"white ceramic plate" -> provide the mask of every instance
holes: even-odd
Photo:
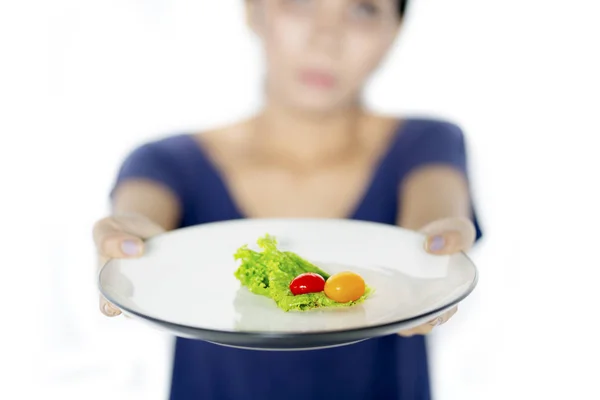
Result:
[[[223,345],[255,349],[288,350],[336,346],[385,335],[416,326],[440,315],[470,294],[477,283],[477,269],[463,252],[450,256],[434,256],[424,252],[424,235],[392,226],[359,221],[323,219],[247,219],[201,225],[169,232],[146,241],[146,255],[140,259],[110,260],[99,274],[99,286],[103,295],[127,315],[138,318],[178,336],[209,341]],[[240,246],[247,244],[253,249],[257,239],[268,233],[276,237],[282,250],[289,250],[314,263],[331,274],[347,270],[359,273],[376,292],[363,303],[354,307],[304,312],[285,312],[279,309],[271,299],[249,293],[233,275],[239,264],[232,257]]]

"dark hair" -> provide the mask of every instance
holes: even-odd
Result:
[[[399,15],[400,17],[404,17],[409,0],[398,0],[398,7]]]

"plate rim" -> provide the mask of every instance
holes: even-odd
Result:
[[[384,229],[400,231],[425,238],[427,236],[421,232],[405,228],[398,225],[384,223],[372,221],[341,218],[315,218],[293,217],[280,218],[262,217],[254,218],[240,218],[208,222],[184,227],[162,232],[147,239],[144,239],[144,242],[150,242],[162,237],[171,235],[190,230],[207,229],[214,225],[244,224],[248,224],[259,221],[264,222],[284,223],[289,222],[316,223],[344,224],[368,226]]]
[[[308,339],[333,339],[341,336],[354,337],[358,335],[367,339],[378,336],[368,334],[386,330],[390,330],[395,326],[412,322],[437,314],[458,304],[468,297],[477,286],[479,279],[479,272],[477,266],[465,251],[460,251],[452,255],[459,254],[468,260],[474,271],[474,276],[467,289],[453,300],[427,312],[416,315],[412,317],[379,324],[348,329],[327,330],[303,332],[236,331],[211,329],[171,322],[135,311],[121,304],[105,292],[102,285],[102,277],[108,265],[114,260],[120,260],[115,258],[108,259],[99,270],[97,276],[97,287],[102,296],[121,310],[138,318],[168,328],[171,332],[186,330],[197,332],[199,337],[208,336],[224,335],[233,338],[246,338],[253,341],[282,340],[295,340],[302,341]],[[378,227],[395,229],[416,234],[421,233],[395,225],[369,221],[341,219],[337,218],[242,218],[229,220],[212,222],[189,226],[161,233],[144,241],[148,241],[188,229],[200,229],[216,225],[236,223],[249,223],[253,221],[272,222],[298,221],[307,222],[339,222],[360,225],[369,225]]]

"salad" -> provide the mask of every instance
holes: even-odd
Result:
[[[273,299],[279,308],[285,311],[305,311],[313,309],[329,307],[348,307],[361,303],[374,291],[366,285],[362,277],[352,272],[343,272],[331,275],[294,253],[287,251],[282,251],[277,248],[277,241],[273,236],[265,235],[256,242],[262,251],[258,252],[250,249],[245,245],[238,249],[233,258],[242,261],[234,275],[247,289],[253,293]]]

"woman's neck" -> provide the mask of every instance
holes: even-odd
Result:
[[[315,164],[320,164],[326,159],[342,157],[357,146],[359,139],[360,126],[366,115],[365,111],[358,104],[326,115],[302,112],[275,105],[268,105],[254,120],[254,128],[253,139],[262,153],[275,158],[287,160],[289,163],[306,165]]]

